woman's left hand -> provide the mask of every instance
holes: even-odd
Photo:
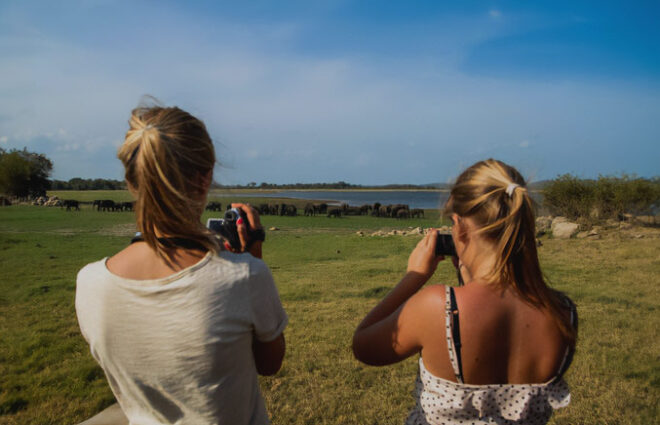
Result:
[[[435,249],[438,237],[437,229],[430,229],[426,236],[419,242],[409,257],[407,272],[417,274],[424,278],[424,282],[428,280],[434,273],[439,262],[444,259],[444,256],[435,256]]]
[[[257,258],[262,258],[262,246],[263,242],[259,240],[255,241],[247,248],[249,243],[247,224],[252,229],[262,229],[258,212],[249,204],[237,203],[232,203],[230,207],[238,209],[245,212],[248,222],[249,223],[244,223],[243,219],[239,218],[237,221],[237,229],[239,238],[241,245],[241,252],[247,252]]]

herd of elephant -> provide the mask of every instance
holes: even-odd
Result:
[[[132,211],[134,207],[134,202],[116,202],[112,200],[94,200],[92,204],[92,209],[96,209],[98,211]]]
[[[361,206],[350,206],[345,203],[338,205],[329,205],[326,203],[307,203],[304,208],[304,216],[326,215],[328,217],[332,217],[369,215],[379,217],[387,217],[403,219],[408,218],[424,218],[424,210],[417,208],[411,210],[407,204],[382,205],[377,202],[373,204],[365,204]],[[297,207],[292,204],[279,203],[277,204],[261,204],[254,207],[262,215],[297,216]],[[207,204],[206,210],[213,211],[222,211],[222,203],[213,201]],[[230,209],[230,204],[228,204],[226,209]]]

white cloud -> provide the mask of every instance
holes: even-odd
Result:
[[[10,139],[6,136],[0,136],[0,144],[7,144],[9,140]]]

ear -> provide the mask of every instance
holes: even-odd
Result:
[[[451,215],[453,223],[453,236],[459,240],[464,243],[468,241],[469,237],[468,232],[468,224],[466,220],[455,213]]]
[[[132,196],[136,199],[137,197],[137,190],[131,183],[126,180],[126,185],[127,189]]]
[[[207,173],[201,176],[202,181],[201,179],[202,186],[206,192],[207,191],[208,191],[213,180],[213,169],[210,169]]]

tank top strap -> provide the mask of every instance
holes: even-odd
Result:
[[[556,376],[554,380],[561,379],[571,364],[574,356],[575,350],[570,347],[567,347],[558,371]],[[578,326],[578,320],[577,309],[574,303],[567,297],[565,297],[565,301],[567,305],[570,309],[570,317],[571,325],[577,332]]]
[[[445,323],[446,325],[446,338],[449,357],[456,379],[458,383],[463,383],[463,379],[460,361],[460,334],[458,334],[458,348],[455,342],[454,334],[458,332],[458,311],[455,299],[453,288],[446,285]]]

